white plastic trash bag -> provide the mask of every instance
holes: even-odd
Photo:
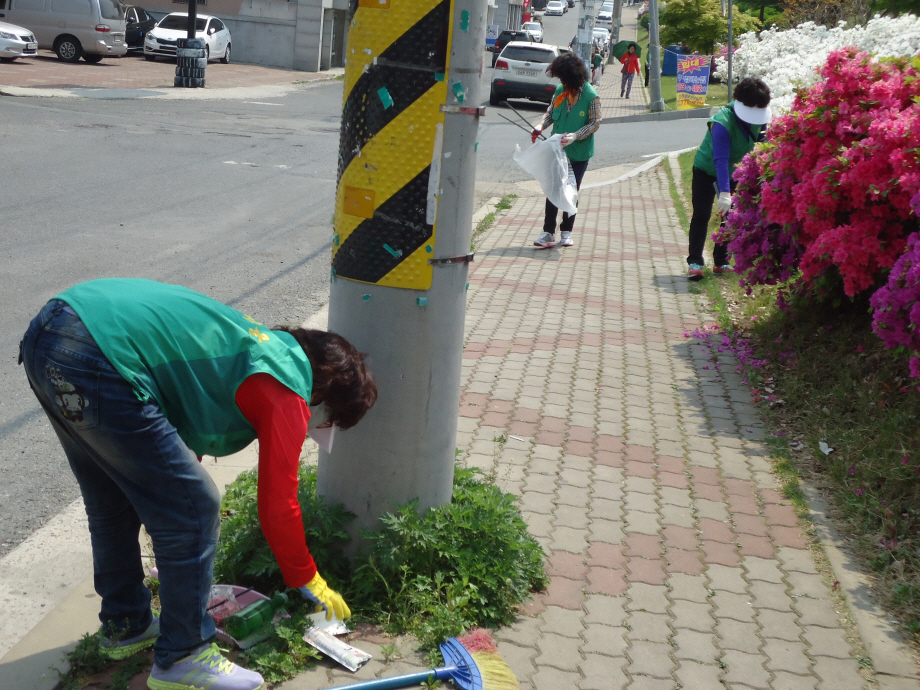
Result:
[[[561,143],[561,135],[557,134],[544,141],[539,141],[526,150],[522,150],[518,144],[513,157],[514,161],[526,172],[533,176],[540,184],[547,198],[560,210],[569,214],[576,214],[578,194],[573,170]]]

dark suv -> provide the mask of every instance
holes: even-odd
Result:
[[[527,31],[521,31],[505,30],[499,33],[493,48],[492,67],[494,67],[499,55],[504,47],[511,41],[515,41],[534,42],[532,37]]]

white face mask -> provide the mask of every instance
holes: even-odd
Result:
[[[327,415],[324,405],[318,405],[314,407],[310,407],[311,415],[308,424],[308,435],[317,445],[328,453],[331,452],[336,427],[334,426],[323,428],[319,427],[325,422]]]
[[[318,428],[307,431],[309,436],[318,446],[328,453],[330,453],[332,449],[336,427],[334,426],[324,428]]]

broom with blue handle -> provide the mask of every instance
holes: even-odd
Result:
[[[485,631],[477,631],[460,638],[450,638],[439,646],[445,662],[444,666],[437,668],[405,675],[360,682],[327,690],[391,690],[418,685],[432,680],[451,681],[460,690],[521,690],[518,682],[508,666],[498,653],[496,645]]]

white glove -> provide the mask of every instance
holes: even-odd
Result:
[[[562,136],[561,141],[561,145],[564,147],[570,144],[575,141],[575,133],[567,133]]]
[[[718,215],[725,216],[731,211],[733,200],[732,195],[728,192],[720,192],[717,202]]]

